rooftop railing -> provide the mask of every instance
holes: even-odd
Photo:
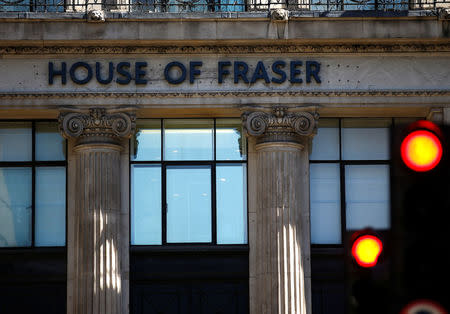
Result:
[[[195,12],[203,13],[212,12],[248,12],[267,11],[280,8],[292,11],[313,11],[317,12],[336,11],[398,11],[421,10],[436,10],[440,8],[450,8],[450,0],[0,0],[0,12],[87,12],[97,10],[116,12],[159,13],[172,13]]]

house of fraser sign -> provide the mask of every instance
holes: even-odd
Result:
[[[66,85],[69,80],[78,85],[84,85],[94,81],[104,85],[114,84],[123,85],[134,84],[138,86],[146,86],[151,79],[161,79],[172,85],[176,85],[184,83],[194,84],[202,78],[203,61],[172,61],[162,66],[164,70],[160,73],[148,71],[149,61],[124,61],[114,62],[110,61],[96,62],[79,61],[73,62],[48,62],[48,85],[54,85],[58,84]],[[214,73],[217,84],[223,84],[224,82],[252,84],[259,82],[270,84],[282,84],[288,81],[292,84],[312,83],[321,84],[320,72],[321,64],[313,60],[276,60],[272,62],[256,61],[249,66],[249,62],[236,60],[232,61],[224,60],[217,62]],[[152,77],[155,75],[162,75],[162,77]],[[212,76],[209,70],[207,76]]]
[[[231,97],[218,99],[217,95],[224,93],[248,97],[266,97],[264,93],[275,93],[284,97],[296,97],[294,93],[340,93],[345,96],[349,93],[373,93],[373,91],[411,91],[450,92],[449,84],[450,76],[450,58],[443,56],[426,56],[406,58],[402,56],[308,55],[281,54],[277,56],[269,55],[171,55],[155,54],[153,55],[91,55],[43,56],[35,59],[25,56],[0,58],[0,88],[0,95],[6,105],[10,105],[13,97],[19,98],[22,94],[37,97],[44,95],[66,95],[65,97],[81,97],[100,94],[110,97],[135,97],[132,95],[157,95],[175,97],[203,97],[197,102],[236,102]],[[157,101],[147,97],[143,102]],[[300,100],[292,98],[292,102]]]

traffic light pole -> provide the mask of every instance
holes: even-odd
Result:
[[[391,176],[392,247],[393,247],[391,259],[392,265],[390,290],[393,297],[392,313],[398,313],[419,300],[442,305],[448,312],[449,306],[448,294],[449,270],[450,260],[448,246],[448,221],[446,217],[450,209],[450,171],[449,162],[450,134],[448,125],[438,126],[426,121],[409,125],[396,126],[393,130],[391,155],[393,156]],[[417,130],[430,132],[435,135],[439,142],[436,147],[442,146],[442,154],[439,158],[439,150],[426,145],[426,149],[420,150],[426,155],[418,161],[429,160],[431,164],[436,163],[433,167],[415,167],[404,161],[409,157],[402,154],[399,148]],[[436,153],[438,160],[432,161]]]

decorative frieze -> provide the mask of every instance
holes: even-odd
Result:
[[[36,54],[40,55],[47,54],[121,54],[189,54],[193,53],[206,54],[231,54],[254,53],[342,53],[385,53],[408,52],[450,52],[450,43],[425,43],[403,43],[363,44],[359,43],[355,44],[324,44],[268,45],[226,45],[172,46],[170,45],[158,46],[84,46],[8,46],[0,47],[0,55],[15,54],[19,55],[24,54]]]
[[[125,112],[108,111],[104,108],[90,108],[87,113],[81,111],[73,112],[67,111],[60,114],[59,119],[60,131],[64,137],[68,138],[72,137],[77,139],[77,144],[100,143],[118,144],[124,138],[128,138],[134,133],[136,125],[136,118],[133,113]]]
[[[263,111],[247,112],[242,115],[244,128],[248,134],[257,138],[257,144],[273,142],[287,142],[302,143],[302,137],[309,137],[314,135],[317,131],[317,124],[318,114],[304,111],[296,112],[289,112],[287,107],[275,107],[272,113],[262,112]]]
[[[183,92],[88,92],[68,92],[46,93],[0,93],[0,99],[65,99],[70,98],[74,99],[81,98],[146,98],[150,97],[155,98],[195,98],[199,97],[203,98],[212,97],[237,97],[241,98],[258,97],[423,97],[450,96],[450,90],[321,90],[312,91],[304,90],[293,91],[275,90],[269,91],[205,91]]]

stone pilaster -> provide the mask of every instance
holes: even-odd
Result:
[[[121,227],[128,217],[122,213],[121,194],[121,153],[124,139],[129,137],[135,131],[135,115],[126,112],[108,111],[102,108],[95,108],[88,111],[61,112],[59,119],[62,134],[70,140],[69,165],[69,172],[72,176],[69,200],[68,223],[68,291],[67,312],[71,314],[126,314],[127,307],[123,300],[127,292],[123,288],[128,286],[122,275],[127,272],[128,262],[124,259],[128,252],[128,241],[123,241]]]
[[[450,107],[446,107],[448,108],[443,108],[443,123],[449,125],[450,125]]]
[[[275,108],[272,113],[262,112],[248,112],[243,114],[243,123],[252,144],[249,154],[249,186],[250,250],[250,314],[311,314],[310,240],[308,143],[316,130],[317,115],[305,111],[289,112],[287,108]]]

